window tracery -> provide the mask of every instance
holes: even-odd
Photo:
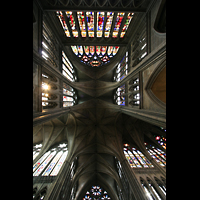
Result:
[[[114,95],[114,100],[117,105],[121,105],[125,106],[125,84],[121,86],[117,88],[117,89]]]
[[[63,12],[57,10],[56,14],[62,26],[65,33],[66,37],[78,37],[78,31],[80,28],[81,37],[87,37],[91,38],[96,37],[103,37],[107,38],[111,37],[116,38],[118,37],[123,38],[125,35],[126,31],[127,31],[133,17],[134,13],[128,13],[126,19],[123,24],[122,23],[123,17],[124,19],[125,12],[94,12],[89,11],[85,12],[81,11],[77,12],[77,18],[78,24],[75,23],[74,14],[72,11],[66,11],[65,14],[69,21],[69,28],[68,26],[63,15]],[[116,15],[116,19],[114,23],[113,21],[114,15]],[[96,21],[94,21],[94,17],[96,14]],[[111,29],[113,25],[113,31],[111,34]],[[70,33],[69,29],[71,29],[72,35],[70,35]],[[96,24],[96,30],[94,30],[95,26],[94,24]],[[122,26],[121,30],[121,34],[120,32],[120,28]],[[87,25],[87,30],[86,27],[86,23]],[[95,34],[96,31],[96,36]],[[104,31],[104,36],[103,34]]]
[[[114,81],[118,82],[122,80],[128,73],[128,50],[118,65],[115,70],[114,79]]]
[[[61,168],[67,156],[68,152],[67,144],[65,143],[61,144],[60,144],[46,152],[42,157],[38,159],[33,166],[33,176],[56,176]]]
[[[142,152],[133,147],[131,148],[129,144],[124,144],[124,149],[123,147],[124,154],[127,160],[132,168],[150,168],[155,167],[151,163],[142,153]]]
[[[148,152],[155,161],[163,167],[167,166],[166,165],[166,153],[160,149],[155,147],[154,145],[149,144],[145,142],[146,143],[144,143]]]
[[[86,192],[85,197],[84,196],[83,200],[101,200],[99,199],[104,200],[111,200],[111,199],[108,195],[107,191],[102,188],[98,185],[96,186],[92,186],[90,190]]]
[[[108,63],[112,57],[116,55],[119,49],[119,46],[83,46],[79,46],[73,45],[75,46],[71,46],[72,50],[76,56],[80,58],[83,63],[89,66],[95,67],[99,67]]]

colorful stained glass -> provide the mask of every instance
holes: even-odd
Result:
[[[114,46],[113,49],[113,55],[114,57],[117,53],[119,49],[119,46]]]
[[[92,57],[94,55],[95,51],[95,46],[90,46],[90,53],[89,57]]]
[[[50,151],[46,152],[33,166],[33,173],[35,171],[46,158],[50,153]]]
[[[70,33],[68,29],[67,25],[61,11],[57,11],[56,13],[64,30],[67,37],[70,37]]]
[[[101,51],[101,46],[96,46],[96,52],[98,56],[100,55]]]
[[[34,173],[33,176],[37,176],[44,170],[48,163],[49,163],[56,153],[56,151],[51,152],[50,154],[46,159],[38,168]]]
[[[45,171],[43,172],[42,176],[48,176],[52,170],[59,159],[63,153],[61,150],[58,154],[57,152],[57,154],[52,161]]]
[[[80,58],[83,54],[83,50],[82,46],[78,46],[78,51],[80,55],[79,56]]]
[[[166,138],[162,136],[156,136],[154,135],[155,138],[161,146],[165,149],[166,149]]]
[[[124,25],[121,32],[120,37],[121,38],[123,38],[126,32],[131,21],[134,14],[135,13],[128,13],[128,15]]]
[[[90,37],[94,37],[94,12],[86,12],[87,23],[88,29],[88,36]]]
[[[125,13],[118,13],[117,16],[114,28],[112,37],[115,38],[118,36],[119,28],[120,30],[121,23],[123,19],[123,17]]]
[[[112,23],[113,18],[114,14],[114,12],[107,12],[107,17],[106,22],[104,35],[105,37],[109,37]]]
[[[65,151],[62,155],[60,159],[55,167],[50,175],[51,176],[56,176],[60,170],[67,156],[68,152],[69,151]]]
[[[109,60],[108,56],[104,56],[101,60],[104,62],[110,61]]]
[[[161,153],[156,152],[158,151],[158,148],[156,149],[153,147],[152,146],[150,150],[150,148],[146,146],[146,148],[148,152],[151,156],[151,157],[155,159],[157,163],[158,163],[162,166],[164,167],[166,164],[166,162],[163,158],[164,155],[160,152]]]
[[[113,46],[109,46],[108,48],[108,52],[107,53],[109,57],[112,57],[112,55],[111,55],[113,50]]]
[[[81,35],[82,37],[86,37],[86,28],[85,23],[84,12],[77,12],[77,15],[79,23],[80,31],[81,31]]]
[[[78,55],[78,50],[76,46],[75,45],[70,47],[72,48],[72,49],[75,54]]]
[[[97,37],[102,37],[103,30],[104,18],[104,12],[97,12],[97,33],[96,31]]]
[[[86,192],[85,196],[84,196],[83,200],[111,200],[111,199],[108,195],[107,191],[102,188],[98,185],[96,186],[92,186],[90,190]]]
[[[102,56],[105,55],[107,48],[107,46],[101,46],[101,52]]]
[[[84,46],[84,50],[86,55],[89,55],[89,50],[90,46]]]
[[[135,148],[130,148],[130,145],[128,144],[124,144],[124,152],[125,156],[129,163],[131,167],[133,167],[142,168],[142,167],[146,168],[150,167],[154,167],[151,163],[140,151]]]
[[[65,12],[67,17],[69,18],[69,22],[72,30],[73,37],[78,37],[78,32],[76,27],[75,22],[73,15],[71,11],[67,11]]]

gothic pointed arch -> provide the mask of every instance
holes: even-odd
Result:
[[[157,66],[151,75],[146,85],[145,89],[147,93],[151,100],[159,106],[163,108],[166,108],[166,60],[164,60]]]

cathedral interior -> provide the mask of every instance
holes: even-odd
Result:
[[[33,199],[69,200],[161,200],[166,200],[166,0],[33,0]]]

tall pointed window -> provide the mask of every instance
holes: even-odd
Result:
[[[114,81],[117,81],[118,82],[122,80],[128,73],[128,50],[116,68],[114,77]]]
[[[128,15],[124,25],[122,29],[122,31],[120,35],[120,38],[123,38],[126,32],[133,17],[134,13],[128,13]]]
[[[61,12],[63,11],[57,11],[56,14],[63,29],[65,33],[66,37],[78,37],[78,32],[80,29],[80,33],[81,37],[97,38],[101,37],[108,38],[110,37],[115,38],[123,38],[132,20],[134,13],[129,13],[125,14],[124,12],[104,12],[94,11],[96,12],[86,11],[87,12],[80,11],[76,13],[78,15],[75,15],[75,13],[71,11]],[[77,16],[77,19],[75,19],[75,16]],[[126,19],[123,18],[126,16]],[[95,21],[95,17],[96,15],[96,19]],[[96,26],[96,31],[95,29]]]
[[[75,90],[70,86],[65,83],[63,83],[63,107],[66,107],[75,105],[77,101],[77,96]]]
[[[131,148],[129,144],[124,144],[124,154],[127,160],[132,168],[150,168],[154,167],[151,163],[142,153],[142,152],[133,147]]]
[[[74,71],[74,69],[71,63],[64,52],[63,50],[62,52],[62,73],[66,78],[72,82],[76,81],[77,78],[76,77]]]
[[[45,153],[42,157],[38,159],[38,161],[34,163],[33,168],[33,176],[56,176],[61,168],[67,156],[68,152],[67,144],[65,143],[61,144],[60,144],[54,148],[51,149]]]
[[[113,35],[112,37],[115,38],[119,35],[118,34],[123,18],[125,13],[118,13],[117,16],[114,28]]]
[[[111,200],[111,199],[108,194],[107,191],[102,188],[98,185],[96,186],[92,186],[90,190],[87,191],[83,199],[84,200],[96,200],[98,199],[101,200],[99,199],[104,200]]]

